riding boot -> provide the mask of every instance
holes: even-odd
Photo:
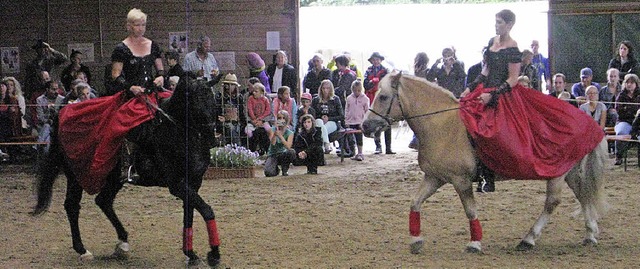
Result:
[[[283,164],[282,166],[281,164],[282,172],[282,176],[288,176],[289,164]]]
[[[374,152],[374,154],[381,154],[382,152],[381,140],[380,135],[378,132],[374,138],[374,140],[376,148]]]
[[[134,166],[135,153],[137,150],[135,144],[128,141],[124,141],[122,148],[122,158],[121,177],[122,181],[132,184],[135,184],[140,178]]]
[[[385,154],[396,154],[396,153],[392,151],[391,146],[392,133],[390,128],[384,131],[385,143],[385,150],[386,148]]]

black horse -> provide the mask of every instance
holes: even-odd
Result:
[[[207,225],[211,250],[207,256],[207,261],[210,266],[217,266],[220,261],[218,234],[213,210],[198,194],[204,174],[210,161],[210,154],[209,150],[214,143],[214,124],[216,117],[214,113],[214,96],[210,86],[204,82],[191,79],[185,76],[180,81],[171,98],[162,103],[155,119],[144,123],[132,130],[127,137],[139,146],[140,150],[136,158],[141,183],[146,186],[167,186],[170,193],[183,201],[184,215],[183,222],[184,226],[183,251],[188,258],[190,264],[196,264],[201,261],[192,248],[192,229],[194,209],[203,217]],[[59,141],[57,131],[52,131],[50,152],[41,166],[37,191],[38,201],[32,214],[39,215],[47,211],[51,202],[53,183],[62,168],[67,178],[67,187],[64,205],[71,228],[73,248],[80,256],[80,260],[91,260],[94,256],[83,246],[78,223],[80,206],[83,190],[68,165]],[[119,240],[114,256],[120,258],[126,258],[129,251],[128,234],[113,209],[114,199],[124,184],[120,177],[121,161],[108,176],[107,182],[94,200],[115,228]]]

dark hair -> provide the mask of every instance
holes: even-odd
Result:
[[[634,59],[634,50],[631,42],[627,40],[623,41],[618,44],[617,50],[619,50],[620,46],[621,45],[625,45],[628,49],[628,58],[630,59]],[[617,56],[619,60],[620,56],[618,52],[617,55]]]
[[[260,82],[259,78],[256,77],[252,77],[248,79],[248,83],[252,84],[252,85]]]
[[[504,20],[507,24],[511,23],[515,23],[516,19],[516,17],[514,13],[511,10],[505,9],[496,14],[497,17],[499,17]]]
[[[72,50],[72,51],[69,57],[71,59],[75,57],[75,56],[79,54],[82,55],[83,53],[77,50]]]
[[[349,60],[346,55],[340,55],[335,58],[336,65],[337,64],[339,64],[343,66],[349,66]]]
[[[174,51],[168,51],[165,53],[165,57],[168,61],[170,59],[179,60],[179,56],[180,57],[178,52]]]
[[[305,122],[307,119],[311,119],[312,125],[312,130],[316,127],[315,120],[313,116],[314,115],[309,114],[305,114],[301,116],[299,121],[301,124]]]
[[[419,52],[416,56],[414,60],[414,68],[415,70],[424,69],[428,67],[429,60],[428,55],[424,52]]]

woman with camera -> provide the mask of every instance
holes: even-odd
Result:
[[[269,131],[269,135],[270,145],[267,154],[267,159],[264,166],[264,173],[266,177],[270,177],[277,176],[281,170],[277,166],[281,167],[283,176],[288,176],[288,172],[290,165],[295,160],[295,152],[292,148],[293,144],[294,134],[288,127],[287,124],[289,121],[289,113],[285,110],[280,110],[277,114],[276,126]]]

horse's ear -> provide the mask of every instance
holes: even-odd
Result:
[[[393,89],[397,89],[398,85],[399,85],[401,76],[402,76],[402,72],[398,72],[394,74],[390,74],[391,84],[391,85]]]

